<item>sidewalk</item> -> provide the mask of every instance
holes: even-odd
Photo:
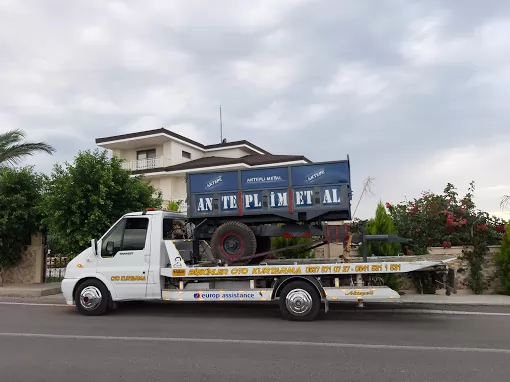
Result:
[[[61,284],[58,282],[54,283],[32,284],[18,284],[6,285],[0,288],[0,297],[8,297],[29,298],[40,297],[59,294],[61,293]]]
[[[428,294],[407,294],[400,297],[403,304],[417,304],[440,305],[460,305],[483,306],[510,306],[510,296],[500,295],[469,295],[465,294],[461,295],[453,295],[447,296],[444,294],[426,295]]]

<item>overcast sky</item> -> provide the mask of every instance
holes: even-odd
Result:
[[[79,149],[93,148],[95,137],[164,127],[207,144],[220,142],[218,107],[223,104],[224,135],[229,141],[245,139],[277,154],[302,154],[314,161],[338,160],[350,154],[355,206],[365,178],[374,177],[374,196],[363,200],[356,215],[364,219],[372,215],[379,200],[395,203],[418,196],[422,190],[442,191],[447,182],[453,182],[464,194],[471,179],[477,182],[476,200],[480,208],[497,214],[501,195],[510,193],[510,127],[510,3],[503,1],[376,0],[370,1],[314,0],[136,1],[0,0],[0,133],[12,128],[23,128],[32,140],[46,140],[59,150],[55,157],[39,156],[28,161],[48,173],[56,161],[71,160]]]

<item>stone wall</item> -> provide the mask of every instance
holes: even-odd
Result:
[[[431,247],[423,258],[429,260],[443,260],[454,257],[457,259],[449,263],[449,268],[454,270],[455,274],[455,287],[457,294],[472,294],[473,292],[468,288],[467,283],[470,268],[468,260],[462,259],[463,253],[463,247],[453,247],[449,248],[435,247]],[[483,271],[484,277],[488,285],[488,289],[484,291],[484,294],[496,294],[500,292],[501,285],[498,277],[496,277],[497,267],[495,263],[495,255],[499,249],[499,246],[490,246],[485,259],[485,265]],[[333,243],[321,246],[314,251],[317,258],[338,258],[343,252],[343,245]],[[410,277],[403,275],[400,278],[402,285],[402,291],[406,293],[416,293],[416,290]],[[361,252],[356,249],[352,249],[348,257],[356,257],[361,256]],[[444,293],[444,289],[437,292],[438,293]]]
[[[12,284],[20,284],[41,283],[43,279],[44,266],[43,265],[44,257],[42,241],[42,234],[34,234],[31,238],[31,244],[23,248],[21,262],[15,267],[6,268],[3,273],[3,285]]]
[[[468,288],[467,284],[470,268],[469,262],[462,258],[463,254],[463,247],[455,247],[447,248],[435,247],[433,248],[429,248],[429,255],[426,257],[431,259],[449,257],[456,257],[458,258],[449,264],[449,268],[454,269],[455,273],[456,290],[458,294],[472,294],[472,291]],[[488,283],[488,288],[484,292],[484,294],[496,294],[500,292],[501,286],[499,278],[497,276],[497,267],[495,263],[495,255],[499,249],[499,246],[490,246],[485,258],[485,264],[483,270],[484,280]]]

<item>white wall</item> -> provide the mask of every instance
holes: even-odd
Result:
[[[161,179],[159,178],[158,178],[149,177],[145,178],[145,182],[146,181],[152,185],[152,186],[158,190],[161,190]]]
[[[203,152],[199,150],[189,146],[173,141],[175,142],[169,142],[165,144],[166,148],[164,152],[169,154],[170,162],[171,160],[171,165],[176,165],[181,163],[190,162],[188,161],[199,159],[203,157]],[[185,151],[191,154],[191,159],[186,158],[182,156],[182,151]]]
[[[160,180],[160,186],[159,188],[162,192],[163,200],[167,201],[171,199],[173,196],[173,191],[172,182],[170,177],[161,177]]]
[[[175,199],[186,199],[186,186],[185,179],[184,175],[178,176],[173,176],[169,175],[155,178],[151,177],[144,178],[147,180],[157,189],[161,190],[164,203],[162,204],[165,208],[170,200]]]
[[[185,177],[184,176],[175,176],[171,177],[172,181],[172,198],[174,198],[185,199],[187,194]]]
[[[156,150],[156,157],[158,158],[162,156],[163,156],[163,147],[164,146],[160,145],[158,146],[140,147],[140,148],[125,150],[113,150],[113,154],[117,156],[122,159],[124,159],[127,161],[132,161],[137,160],[137,151],[153,149],[155,148]]]
[[[203,156],[206,157],[217,156],[219,157],[238,158],[248,155],[252,154],[254,153],[250,151],[245,149],[239,148],[229,148],[227,149],[217,150],[205,152]]]
[[[245,148],[226,148],[226,149],[204,152],[195,148],[179,142],[169,140],[160,145],[146,146],[141,146],[135,149],[115,149],[111,152],[118,157],[127,161],[133,161],[137,159],[137,151],[152,149],[156,148],[156,158],[165,157],[164,166],[174,165],[206,157],[216,156],[220,157],[237,158],[253,154],[253,152]],[[182,155],[182,151],[188,151],[191,155],[191,159],[185,158]]]

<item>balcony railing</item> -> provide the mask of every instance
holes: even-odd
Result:
[[[151,158],[136,160],[128,161],[123,163],[123,168],[133,171],[147,170],[152,169],[164,167],[166,165],[166,161],[164,157],[158,157],[156,158]]]

